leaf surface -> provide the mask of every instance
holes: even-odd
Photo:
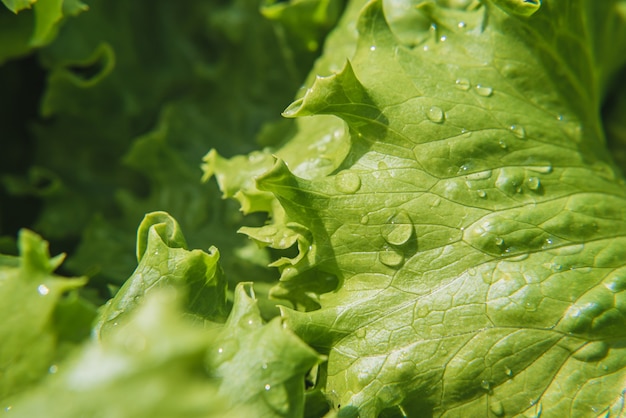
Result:
[[[430,2],[367,3],[359,18],[357,52],[338,73],[318,80],[284,112],[288,116],[335,115],[349,127],[352,148],[341,166],[327,177],[307,179],[294,175],[281,160],[257,181],[259,189],[275,193],[290,220],[310,230],[312,246],[283,276],[282,288],[314,288],[324,276],[305,273],[312,268],[340,277],[339,290],[322,295],[319,309],[307,313],[284,310],[289,324],[307,341],[329,355],[325,391],[337,407],[370,418],[390,408],[414,416],[560,416],[567,410],[572,417],[603,413],[616,417],[623,413],[625,296],[626,193],[622,179],[607,150],[598,111],[615,70],[624,63],[607,52],[606,41],[614,36],[616,49],[624,48],[624,24],[616,2],[546,1],[533,13],[513,2],[468,2],[450,8]],[[393,19],[395,6],[417,7],[409,22]]]

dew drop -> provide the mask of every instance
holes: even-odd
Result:
[[[528,301],[524,303],[524,309],[530,312],[533,312],[537,310],[537,305],[535,301]]]
[[[361,180],[358,174],[348,171],[344,171],[335,176],[335,185],[338,190],[344,193],[352,194],[356,192],[360,189],[361,185]]]
[[[512,133],[517,137],[521,139],[523,139],[526,137],[526,133],[524,128],[522,126],[518,125],[511,125],[509,128]]]
[[[552,165],[548,164],[547,165],[539,166],[531,166],[527,167],[529,171],[530,170],[538,173],[545,174],[550,174],[553,170],[553,169]]]
[[[388,223],[381,228],[382,235],[386,242],[393,245],[402,245],[408,242],[412,236],[414,230],[412,222],[408,214],[404,211],[400,211],[389,219]]]
[[[376,50],[376,46],[372,45],[371,47],[370,45],[370,51],[375,51]]]
[[[489,392],[491,391],[491,386],[490,382],[486,380],[482,380],[480,384],[482,389]]]
[[[508,377],[512,377],[513,376],[513,372],[510,368],[506,367],[505,369],[505,373]]]
[[[360,222],[360,223],[364,225],[368,224],[369,220],[369,216],[367,215],[365,215],[361,217]]]
[[[541,187],[541,183],[539,179],[536,177],[530,177],[527,181],[528,187],[530,190],[535,191],[539,191]]]
[[[479,84],[475,86],[475,89],[477,94],[484,97],[490,97],[493,93],[493,89],[490,87]]]
[[[500,148],[505,149],[509,148],[508,147],[508,146],[505,141],[501,139],[500,141],[499,139],[499,144]]]
[[[498,417],[500,417],[504,415],[504,408],[502,402],[498,400],[493,400],[490,404],[490,409],[493,414]]]
[[[378,170],[387,170],[388,168],[388,167],[387,163],[383,161],[379,161],[377,165]]]
[[[355,335],[359,338],[365,338],[366,336],[366,330],[364,328],[360,328],[356,330]]]
[[[269,384],[265,384],[264,389],[266,390],[264,391],[269,391],[271,389],[271,385]]]
[[[427,116],[429,120],[436,123],[440,123],[444,121],[445,116],[444,112],[440,107],[436,106],[432,106],[428,109],[427,114]]]
[[[466,91],[470,89],[471,85],[470,81],[468,79],[464,78],[460,78],[455,81],[455,83],[456,87],[461,90]]]
[[[50,290],[46,285],[42,284],[40,284],[37,288],[38,293],[43,296],[44,296],[49,294]]]
[[[466,24],[464,21],[460,21],[457,25],[458,28],[462,29],[466,28],[467,25]]]
[[[429,46],[427,45],[426,44],[423,48],[423,52],[424,50],[425,52],[429,50]]]
[[[51,365],[48,370],[49,375],[50,374],[54,374],[58,372],[58,366],[56,365]]]
[[[500,247],[504,246],[504,242],[503,238],[499,237],[496,237],[495,240],[494,239],[496,245]]]
[[[528,253],[524,253],[511,257],[509,257],[508,260],[509,261],[517,262],[522,261],[528,258],[529,258],[530,254]]]
[[[400,253],[393,249],[385,249],[379,253],[379,256],[381,263],[389,267],[396,268],[400,266],[404,261],[404,256]]]
[[[444,36],[441,36],[439,40],[441,41],[439,42],[445,42],[447,40],[447,36],[446,35],[442,35]]]
[[[480,198],[486,198],[487,194],[484,190],[480,189],[476,191],[478,192],[477,193]]]

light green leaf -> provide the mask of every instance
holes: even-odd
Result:
[[[76,16],[89,8],[78,0],[2,0],[5,6],[16,15],[5,13],[6,9],[0,9],[0,64],[7,60],[25,55],[37,48],[42,47],[52,42],[57,35],[59,29],[67,16]]]
[[[226,317],[226,282],[218,262],[220,253],[213,246],[208,253],[198,250],[187,250],[185,240],[178,224],[170,215],[164,212],[154,212],[146,216],[140,226],[137,235],[137,257],[140,265],[117,293],[101,310],[94,332],[100,339],[116,328],[123,319],[134,311],[146,294],[162,287],[175,285],[187,290],[187,309],[192,313],[209,320],[220,320]]]
[[[359,16],[357,52],[340,72],[318,80],[284,112],[289,116],[335,115],[349,126],[353,148],[341,166],[328,177],[301,178],[280,162],[256,181],[259,189],[274,193],[286,210],[286,220],[300,224],[311,233],[311,250],[293,269],[309,273],[289,278],[296,288],[314,290],[325,273],[339,276],[339,289],[320,298],[321,309],[309,312],[283,311],[289,325],[308,342],[329,355],[324,390],[342,416],[376,417],[380,412],[416,416],[531,416],[557,417],[623,413],[625,325],[626,193],[624,182],[606,150],[599,112],[608,84],[626,57],[610,55],[599,40],[614,37],[614,47],[621,51],[626,44],[624,24],[614,2],[566,1],[544,2],[533,15],[510,3],[465,3],[448,7],[430,2],[411,2],[419,12],[412,17],[423,35],[407,35],[407,21],[385,18],[394,5],[371,1]]]
[[[81,348],[70,360],[55,367],[53,374],[35,389],[3,402],[4,409],[14,417],[31,417],[44,416],[52,418],[87,416],[113,416],[121,418],[182,416],[189,417],[241,417],[250,416],[245,407],[239,405],[235,408],[229,407],[225,399],[218,395],[214,383],[203,370],[203,357],[212,340],[212,333],[185,320],[182,313],[176,291],[171,286],[156,291],[147,296],[140,307],[121,321],[118,327],[100,341],[93,340]]]
[[[221,381],[218,393],[230,399],[232,405],[246,404],[254,408],[255,415],[271,417],[301,417],[304,409],[304,377],[309,369],[324,359],[283,326],[280,318],[276,318],[267,324],[263,325],[251,283],[240,283],[236,289],[233,309],[222,332],[219,345],[209,352],[208,361]]]
[[[61,331],[58,327],[56,310],[64,293],[83,286],[86,282],[85,278],[67,279],[54,275],[53,271],[59,266],[64,258],[64,254],[50,258],[48,251],[48,244],[32,231],[22,230],[19,237],[20,257],[3,256],[0,260],[0,315],[3,319],[0,326],[0,399],[18,392],[47,374],[59,354],[57,350],[64,334],[72,331],[84,336],[84,332],[90,325],[75,323]],[[88,322],[94,315],[89,312],[86,318]]]
[[[38,0],[2,0],[2,3],[10,10],[14,13],[16,13],[24,9],[28,9]]]

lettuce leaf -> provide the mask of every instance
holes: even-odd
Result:
[[[12,315],[18,312],[33,324],[16,318],[1,329],[5,343],[3,351],[2,406],[13,415],[19,417],[45,416],[60,417],[101,414],[120,417],[155,416],[163,417],[176,416],[248,416],[252,413],[270,417],[301,417],[304,409],[305,373],[324,358],[282,325],[280,317],[264,324],[251,283],[241,283],[236,287],[231,312],[226,319],[225,279],[217,263],[218,254],[185,249],[185,240],[176,221],[166,212],[147,214],[139,229],[137,249],[139,264],[135,272],[113,299],[101,309],[93,327],[93,339],[79,345],[59,363],[50,364],[50,353],[54,335],[36,324],[49,320],[50,310],[44,302],[55,303],[61,290],[83,285],[85,280],[49,279],[44,275],[60,263],[60,258],[48,260],[45,256],[45,243],[27,231],[22,236],[24,255],[23,269],[32,275],[10,275],[18,261],[12,258],[4,259],[0,269],[4,286],[22,286],[30,291],[12,292],[15,302],[5,305]],[[37,386],[24,390],[31,381],[22,381],[35,371],[47,376]],[[19,310],[14,303],[28,304],[33,310]]]
[[[322,0],[264,1],[241,0],[229,4],[192,2],[187,5],[90,1],[90,13],[66,23],[54,42],[37,53],[49,80],[41,100],[41,119],[33,128],[36,153],[28,170],[1,176],[10,195],[35,195],[44,203],[34,225],[58,242],[78,245],[66,268],[93,276],[92,282],[53,275],[63,257],[49,257],[45,241],[29,230],[20,234],[20,256],[0,256],[0,295],[8,321],[0,330],[5,346],[0,352],[0,404],[12,416],[63,416],[474,417],[620,417],[626,415],[626,196],[623,149],[626,4],[623,0],[353,0],[346,4]],[[276,108],[296,93],[279,122]],[[209,150],[203,161],[204,183],[200,182],[199,156]],[[137,223],[136,252],[129,240]],[[306,70],[312,67],[303,87],[297,90]]]
[[[67,345],[73,342],[63,330],[63,311],[83,314],[87,318],[87,322],[73,321],[72,334],[85,337],[89,329],[89,323],[95,312],[93,308],[86,305],[84,311],[72,309],[72,303],[64,303],[62,298],[65,294],[83,286],[87,278],[68,279],[53,274],[66,256],[62,255],[50,258],[47,244],[37,234],[24,229],[19,236],[20,256],[0,256],[0,293],[1,311],[3,321],[0,327],[0,338],[3,342],[0,352],[0,399],[24,389],[47,374],[49,370],[64,354]]]
[[[299,335],[329,357],[322,387],[342,416],[377,416],[381,413],[433,416],[558,416],[619,415],[623,413],[625,308],[623,302],[626,219],[624,180],[606,149],[599,110],[617,69],[624,65],[624,56],[610,51],[625,49],[623,2],[554,2],[503,1],[438,4],[431,2],[369,2],[359,14],[356,52],[339,72],[319,79],[283,113],[289,117],[328,115],[340,117],[350,133],[351,150],[339,167],[326,176],[305,177],[292,170],[288,155],[256,180],[258,189],[275,194],[286,214],[284,224],[298,224],[311,243],[283,271],[277,294],[302,302],[305,295],[317,293],[327,274],[338,276],[340,286],[318,298],[321,309],[305,312],[283,309],[284,317]]]

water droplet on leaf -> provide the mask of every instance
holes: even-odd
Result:
[[[480,384],[482,389],[488,392],[492,391],[491,390],[491,386],[490,382],[486,380],[482,380]]]
[[[467,26],[466,23],[464,21],[462,21],[458,23],[457,27],[461,29],[467,28],[465,27]]]
[[[50,289],[45,285],[44,284],[40,284],[37,289],[38,293],[43,296],[48,295],[50,291]]]
[[[553,169],[552,165],[548,164],[547,165],[539,166],[531,166],[527,167],[529,171],[530,170],[538,173],[545,174],[550,174],[553,170]]]
[[[493,93],[493,89],[490,87],[479,84],[475,86],[475,89],[477,94],[484,97],[490,97]]]
[[[265,384],[264,389],[266,390],[264,391],[269,391],[271,389],[271,385],[269,384]]]
[[[335,185],[340,192],[351,194],[357,192],[361,186],[361,180],[358,174],[348,171],[343,171],[338,174],[335,178]]]
[[[478,191],[477,189],[477,193],[480,198],[486,198],[487,194],[484,190],[479,189]]]
[[[436,106],[432,106],[427,110],[427,115],[428,119],[436,123],[440,123],[443,122],[445,116],[444,112],[440,107]]]
[[[405,211],[400,211],[388,220],[388,224],[382,226],[381,231],[382,235],[386,242],[393,245],[401,245],[407,243],[413,234],[414,229],[413,226],[412,221],[409,216]]]
[[[367,215],[365,215],[361,217],[360,222],[360,223],[364,225],[368,224],[369,220],[369,216]]]
[[[526,133],[524,128],[522,126],[518,125],[511,125],[509,128],[512,133],[517,137],[521,139],[523,139],[526,137]]]
[[[455,84],[458,89],[465,91],[469,90],[471,86],[471,84],[469,80],[465,78],[460,78],[456,80]]]
[[[396,268],[400,266],[404,261],[404,256],[396,250],[392,249],[385,249],[379,253],[379,256],[381,263],[389,267]]]
[[[541,187],[541,183],[539,179],[536,177],[531,177],[527,180],[527,184],[530,190],[535,191],[539,191]]]

